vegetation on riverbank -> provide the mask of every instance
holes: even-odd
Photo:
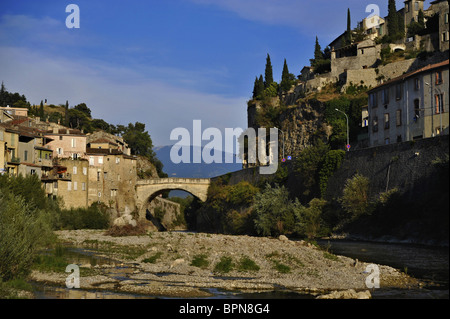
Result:
[[[10,287],[21,281],[25,280],[29,275],[37,260],[38,253],[44,249],[55,247],[57,241],[53,231],[60,229],[78,229],[82,228],[101,229],[109,226],[109,218],[105,208],[100,205],[94,205],[85,209],[62,209],[62,203],[57,199],[52,199],[46,196],[38,176],[25,176],[12,177],[4,175],[0,177],[0,297],[15,297]]]

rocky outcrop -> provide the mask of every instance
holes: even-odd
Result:
[[[349,289],[349,290],[338,291],[334,291],[328,294],[321,295],[316,298],[317,299],[371,299],[371,294],[369,290],[368,290],[357,292],[353,289]]]

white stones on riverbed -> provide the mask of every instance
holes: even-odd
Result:
[[[166,296],[206,296],[204,288],[216,288],[230,290],[261,291],[274,290],[278,287],[301,293],[321,294],[332,291],[333,297],[339,297],[338,292],[353,290],[361,292],[366,290],[365,280],[368,274],[364,272],[368,264],[345,257],[332,255],[307,242],[291,240],[283,235],[277,238],[195,233],[171,232],[152,233],[145,236],[113,237],[104,235],[104,231],[79,230],[75,231],[58,231],[57,235],[62,240],[81,245],[85,242],[103,243],[112,249],[109,257],[120,259],[120,255],[114,255],[114,246],[126,250],[140,249],[144,252],[130,260],[122,259],[126,267],[133,267],[133,271],[127,273],[127,279],[120,281],[109,278],[98,278],[97,287],[111,285],[122,291],[138,292]],[[389,267],[380,266],[381,285],[402,287],[413,284],[414,280]],[[229,273],[218,273],[215,267],[223,257],[230,257],[235,266]],[[237,268],[243,257],[251,260],[260,268],[252,271],[244,271]],[[196,267],[191,262],[200,255],[205,256],[209,263],[203,268]],[[100,266],[99,271],[109,268]],[[344,296],[351,296],[351,291]],[[147,262],[149,258],[153,258],[151,262]],[[363,297],[362,293],[356,297]]]

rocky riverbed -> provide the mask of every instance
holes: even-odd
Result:
[[[370,292],[366,285],[366,278],[371,274],[366,271],[369,264],[343,256],[337,256],[306,242],[290,240],[283,236],[273,238],[197,233],[173,232],[155,232],[142,236],[113,237],[105,235],[104,231],[90,230],[56,231],[60,241],[73,246],[93,249],[97,253],[116,260],[115,264],[94,265],[81,265],[80,289],[108,290],[157,296],[190,298],[211,296],[210,288],[244,292],[262,292],[281,290],[303,294],[311,294],[321,298],[371,298]],[[391,267],[377,264],[380,274],[380,287],[407,289],[421,287],[421,282]],[[32,281],[64,286],[68,273],[47,273],[32,271]],[[118,278],[113,275],[116,267],[122,267],[128,270],[125,278]],[[90,270],[83,275],[83,268]]]

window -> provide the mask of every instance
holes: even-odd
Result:
[[[24,152],[24,161],[27,161],[28,156],[28,152],[26,149]]]
[[[385,113],[384,116],[384,129],[389,129],[390,125],[389,113]]]
[[[388,88],[381,90],[382,96],[382,103],[385,105],[389,103],[389,90]]]
[[[77,168],[75,165],[73,168],[73,175],[76,175],[77,173]]]
[[[437,114],[444,113],[443,94],[439,94],[435,95],[435,114]]]
[[[378,132],[378,117],[375,116],[372,121],[372,128],[373,132]]]
[[[59,140],[63,140],[63,136],[59,136]]]
[[[406,3],[405,6],[406,12],[409,12],[410,8],[409,7],[409,3]]]
[[[76,147],[76,141],[73,137],[71,140],[71,144],[72,148]]]
[[[401,118],[402,112],[399,108],[396,112],[396,126],[401,126],[402,124],[402,120]]]
[[[74,187],[74,191],[77,191],[77,182],[73,182],[73,187],[74,185],[73,189]]]
[[[86,183],[84,182],[82,182],[82,191],[86,191]]]
[[[414,2],[415,7],[415,11],[419,11],[419,2],[415,1],[417,2]]]
[[[119,164],[120,162],[120,158],[118,157],[116,157],[116,164]]]
[[[388,145],[390,143],[390,139],[388,138],[386,138],[385,141],[385,145]]]
[[[103,164],[103,157],[99,157],[98,159],[98,163],[101,164]]]
[[[95,157],[91,156],[89,158],[89,165],[93,166],[95,161],[94,162],[94,158]]]
[[[402,84],[397,84],[396,87],[396,100],[401,100],[402,96],[403,86]]]
[[[106,172],[104,172],[104,180],[108,179],[107,178],[108,173]]]
[[[414,81],[414,90],[418,91],[420,88],[420,82],[419,78],[415,78]]]
[[[442,71],[437,71],[435,77],[436,75],[436,83],[437,85],[442,83],[443,82]]]
[[[448,24],[448,17],[449,13],[445,13],[444,18],[444,23],[447,24]]]
[[[83,175],[87,175],[87,168],[85,167],[83,167]]]
[[[111,189],[111,197],[116,197],[117,195],[117,189]]]
[[[370,107],[374,108],[377,107],[377,93],[371,93],[369,96],[369,101]]]
[[[100,172],[97,172],[97,181],[100,181]]]
[[[415,118],[419,118],[420,116],[420,101],[419,99],[415,99],[414,102],[414,110]]]
[[[35,175],[36,174],[36,170],[35,169],[31,169],[30,173],[31,175]]]
[[[442,42],[446,42],[449,41],[448,32],[443,32],[442,35]]]
[[[71,191],[72,189],[72,182],[68,182],[68,191]]]
[[[57,148],[57,155],[63,155],[63,149],[61,148]]]

